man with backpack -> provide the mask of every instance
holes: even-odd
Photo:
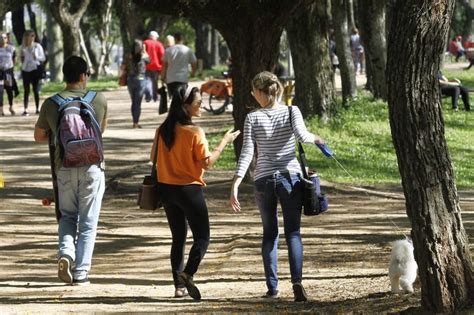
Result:
[[[43,102],[35,127],[34,136],[36,142],[46,142],[55,143],[54,157],[52,163],[53,179],[57,176],[57,196],[55,201],[59,210],[57,214],[59,226],[58,276],[63,282],[74,285],[80,285],[89,284],[88,274],[90,269],[102,199],[105,187],[103,148],[101,135],[106,128],[107,120],[107,102],[103,94],[85,90],[90,74],[86,61],[82,58],[75,56],[70,56],[65,62],[62,69],[66,85],[66,89]]]

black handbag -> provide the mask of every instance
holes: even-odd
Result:
[[[304,150],[302,144],[298,140],[298,148],[299,160],[303,176],[302,180],[304,188],[303,191],[303,213],[308,216],[318,215],[327,211],[328,209],[328,197],[320,192],[320,183],[319,176],[314,172],[309,171],[309,169]],[[292,120],[292,112],[291,107],[288,107],[290,123],[293,129]]]
[[[158,152],[158,140],[156,146],[156,150],[150,175],[145,176],[141,185],[139,189],[137,201],[137,205],[142,209],[147,210],[154,210],[158,209],[162,207],[162,203],[158,187],[158,183],[156,167]],[[159,134],[158,137],[159,140]]]
[[[160,96],[160,100],[159,105],[158,112],[160,115],[166,113],[168,110],[167,104],[168,102],[167,97],[167,93],[166,86],[164,85],[158,89],[158,93]]]

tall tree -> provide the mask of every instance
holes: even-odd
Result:
[[[137,10],[134,3],[130,0],[116,0],[118,15],[120,18],[120,30],[122,42],[123,49],[123,53],[124,57],[130,52],[133,41],[136,37],[138,32],[138,25]]]
[[[388,39],[387,70],[389,114],[393,140],[396,151],[406,201],[407,213],[412,226],[412,234],[421,282],[421,298],[422,306],[431,312],[445,312],[452,313],[473,301],[473,268],[469,250],[468,238],[462,223],[460,206],[455,181],[455,177],[444,134],[444,124],[437,77],[454,6],[454,0],[442,0],[434,2],[430,0],[392,0],[390,13],[391,15]]]
[[[212,34],[210,33],[211,29],[211,26],[198,20],[191,20],[191,25],[194,29],[196,34],[195,45],[195,52],[197,59],[202,61],[202,66],[204,69],[208,69],[212,68],[213,63],[212,65],[211,45]]]
[[[273,69],[277,63],[279,52],[279,42],[282,31],[289,18],[298,7],[303,4],[303,0],[262,0],[258,1],[250,0],[230,0],[226,1],[214,0],[203,1],[181,0],[135,0],[135,2],[147,8],[155,8],[163,13],[185,16],[202,19],[215,27],[227,42],[232,55],[234,92],[233,106],[234,128],[242,130],[247,113],[258,105],[250,94],[251,86],[251,79],[260,71]],[[242,137],[238,137],[234,147],[238,157],[242,147]]]
[[[52,16],[50,10],[46,10],[47,20],[46,18],[48,41],[47,45],[48,59],[48,65],[50,73],[50,79],[53,81],[62,81],[63,77],[62,71],[61,71],[64,59],[63,49],[63,45],[61,29],[59,25],[56,20]]]
[[[24,10],[23,6],[20,6],[20,7],[12,11],[12,25],[13,33],[18,44],[20,45],[22,42],[23,33],[24,33],[26,29],[24,21]]]
[[[387,100],[387,92],[385,75],[386,61],[386,45],[385,24],[386,0],[359,0],[359,10],[361,34],[361,38],[363,43],[366,61],[366,74],[370,83],[367,87],[373,94],[375,98]]]
[[[339,60],[339,64],[342,86],[342,96],[344,105],[348,105],[348,101],[356,97],[357,95],[355,71],[352,57],[350,49],[347,16],[347,0],[331,0],[331,9],[333,21],[337,56]]]
[[[292,17],[286,28],[291,49],[295,74],[295,80],[297,83],[295,89],[295,103],[301,110],[304,116],[314,115],[315,114],[324,120],[328,119],[331,107],[335,104],[334,84],[332,78],[332,67],[329,55],[329,0],[322,1],[307,1],[306,5],[301,7]]]
[[[60,26],[63,34],[64,56],[67,57],[74,55],[81,56],[81,34],[80,21],[86,10],[91,0],[78,0],[73,2],[65,0],[51,0],[50,11]]]

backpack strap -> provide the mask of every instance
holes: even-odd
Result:
[[[89,104],[92,104],[92,102],[96,96],[97,94],[97,92],[93,91],[88,91],[82,98],[82,100]]]
[[[66,100],[66,99],[59,95],[59,93],[58,93],[54,95],[50,98],[55,104],[57,104],[60,108],[61,106]]]

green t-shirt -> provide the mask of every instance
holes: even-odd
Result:
[[[43,103],[41,107],[39,116],[37,121],[35,127],[43,129],[48,132],[52,132],[55,137],[58,120],[58,105],[49,98],[47,98]],[[98,91],[92,103],[96,116],[97,122],[101,125],[103,121],[107,116],[107,101],[103,94]],[[59,93],[60,96],[64,98],[73,97],[83,97],[87,92],[87,90],[77,89],[73,89],[69,90],[65,90]],[[57,171],[62,165],[62,160],[60,156],[60,150],[55,150],[55,167]]]

